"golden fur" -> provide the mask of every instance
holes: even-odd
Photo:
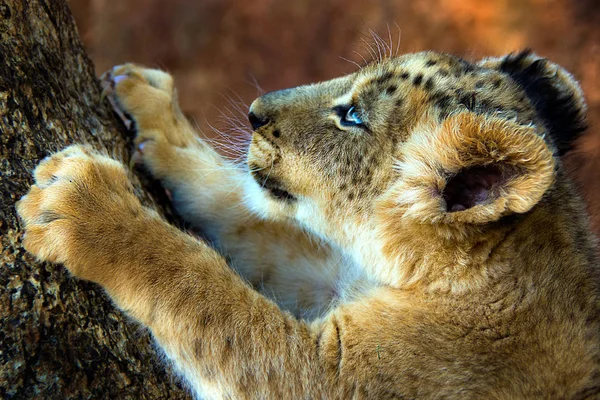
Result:
[[[25,247],[42,260],[63,263],[75,276],[102,284],[118,306],[149,329],[197,396],[208,398],[493,398],[598,398],[600,394],[600,312],[597,245],[588,228],[584,207],[563,169],[560,156],[580,130],[586,106],[576,81],[563,69],[528,52],[473,64],[452,56],[428,52],[393,58],[369,65],[351,75],[317,84],[266,94],[251,104],[251,120],[255,128],[248,156],[249,173],[239,169],[199,139],[179,109],[170,75],[130,64],[113,68],[104,78],[105,92],[121,115],[130,115],[137,129],[135,157],[172,193],[174,206],[182,216],[213,240],[213,248],[169,225],[135,198],[122,164],[81,146],[73,146],[44,160],[35,170],[35,183],[17,207],[26,227]]]

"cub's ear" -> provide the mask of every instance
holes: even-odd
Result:
[[[528,50],[516,54],[512,54],[499,58],[491,58],[482,60],[479,64],[484,67],[498,70],[508,75],[523,88],[526,94],[536,109],[537,113],[548,130],[549,135],[560,156],[570,150],[574,142],[586,128],[585,119],[587,108],[581,88],[572,75],[562,67],[536,55]]]
[[[444,122],[435,126],[418,128],[403,146],[401,157],[397,165],[399,177],[393,188],[387,193],[384,208],[392,208],[401,213],[403,218],[409,218],[421,223],[454,224],[458,223],[477,224],[491,222],[511,213],[525,213],[538,203],[555,179],[555,160],[552,152],[543,138],[537,135],[533,127],[520,125],[503,119],[465,112],[448,117]]]

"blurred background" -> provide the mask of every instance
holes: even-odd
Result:
[[[496,56],[527,47],[567,68],[582,84],[589,106],[589,129],[567,160],[569,170],[579,183],[593,217],[594,230],[600,232],[600,0],[256,0],[70,0],[69,4],[75,17],[82,38],[99,74],[116,64],[131,61],[168,70],[175,76],[182,109],[195,120],[206,135],[213,135],[212,127],[227,131],[227,121],[221,115],[229,109],[241,116],[250,102],[259,94],[259,88],[269,91],[330,78],[356,70],[355,62],[361,64],[370,57],[369,46],[375,43],[372,33],[379,35],[401,53],[430,49],[452,53],[474,60],[487,56]]]

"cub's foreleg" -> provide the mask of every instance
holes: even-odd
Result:
[[[324,325],[320,324],[311,330],[307,325],[280,311],[278,307],[245,284],[227,265],[220,255],[203,243],[169,225],[151,210],[143,207],[135,196],[122,164],[80,146],[72,146],[42,162],[35,172],[35,184],[16,206],[25,226],[24,248],[43,260],[63,263],[75,276],[96,282],[104,287],[119,307],[150,328],[155,337],[198,393],[211,397],[258,398],[314,398],[327,391],[320,376],[324,368],[317,347],[326,340],[329,348],[337,345],[337,337],[322,333]]]

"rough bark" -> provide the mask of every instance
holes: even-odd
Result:
[[[163,366],[153,348],[148,334],[116,309],[98,286],[70,278],[63,267],[37,262],[21,248],[21,230],[13,205],[27,190],[32,181],[31,172],[40,159],[74,142],[85,142],[122,160],[127,160],[129,148],[126,137],[107,105],[102,102],[93,67],[82,46],[70,12],[64,0],[0,0],[0,228],[2,247],[0,258],[0,398],[171,398],[175,399],[188,397]],[[140,197],[148,204],[157,204],[134,177]]]

